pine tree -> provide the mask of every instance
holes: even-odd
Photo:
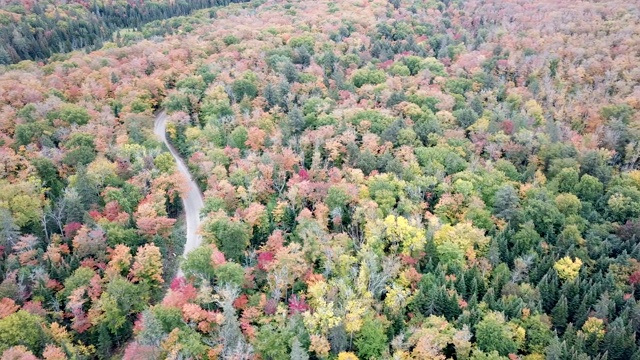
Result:
[[[568,308],[567,299],[563,294],[560,299],[556,305],[551,312],[552,316],[552,322],[554,326],[559,333],[563,333],[566,328],[568,320]]]
[[[304,349],[298,338],[299,337],[294,337],[291,347],[290,359],[293,360],[309,360],[309,356],[307,350]]]

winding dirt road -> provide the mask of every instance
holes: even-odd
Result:
[[[166,134],[166,124],[168,116],[164,110],[156,115],[154,126],[154,132],[165,144],[176,161],[179,170],[189,181],[189,190],[183,199],[183,205],[186,217],[187,230],[186,239],[183,255],[184,257],[191,251],[198,247],[202,242],[202,237],[198,234],[198,230],[200,223],[200,212],[204,205],[203,200],[203,196],[191,175],[185,163],[175,148],[167,141]],[[183,276],[182,270],[179,269],[176,277]]]

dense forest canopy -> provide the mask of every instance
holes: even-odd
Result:
[[[204,9],[176,18],[171,11],[130,25],[97,51],[64,53],[45,45],[40,55],[11,57],[6,63],[57,53],[45,63],[25,61],[0,68],[0,351],[3,359],[307,359],[640,360],[640,169],[640,8],[625,1],[549,0],[408,0],[282,1],[268,0]],[[182,258],[184,222],[181,198],[188,184],[164,145],[153,135],[153,121],[159,110],[168,113],[167,136],[186,161],[204,196],[201,233],[205,243]],[[46,7],[4,1],[0,16],[32,19],[58,30]],[[79,10],[78,22],[141,3],[113,1],[57,4]]]
[[[229,4],[248,0],[112,0],[2,0],[0,4],[0,64],[10,64],[25,60],[44,60],[59,52],[66,52],[85,48],[90,49],[102,48],[104,42],[111,41],[113,33],[120,29],[131,28],[135,29],[149,22],[189,14],[195,10]]]

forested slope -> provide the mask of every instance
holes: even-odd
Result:
[[[72,53],[44,65],[26,62],[4,68],[0,78],[1,181],[0,186],[0,348],[6,358],[33,355],[47,359],[108,358],[117,348],[123,358],[298,359],[638,359],[640,256],[640,128],[640,13],[633,3],[562,0],[460,1],[265,1],[199,11],[190,16],[148,23],[118,43],[88,54]],[[153,113],[161,107],[169,113],[168,135],[205,193],[201,246],[181,263],[185,276],[169,283],[168,265],[184,236],[175,225],[184,184],[170,155],[153,136]]]
[[[149,22],[189,14],[195,10],[237,2],[242,2],[247,0],[191,0],[187,1],[153,0],[125,0],[114,1],[94,0],[90,1],[82,0],[63,1],[59,0],[3,0],[0,4],[0,64],[10,64],[25,60],[44,60],[57,53],[87,48],[92,49],[100,48],[104,43],[112,40],[112,34],[119,29],[130,28],[136,29]]]

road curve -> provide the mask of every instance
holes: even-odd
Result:
[[[182,198],[186,219],[187,230],[185,247],[182,255],[185,256],[191,251],[198,247],[202,242],[202,237],[198,234],[198,230],[200,223],[200,210],[204,207],[203,196],[197,185],[193,179],[185,163],[175,148],[167,141],[166,132],[166,124],[168,116],[164,110],[156,115],[154,126],[154,132],[157,137],[163,141],[176,161],[179,170],[189,181],[189,189],[185,196]],[[176,278],[183,275],[182,269],[179,269]]]

